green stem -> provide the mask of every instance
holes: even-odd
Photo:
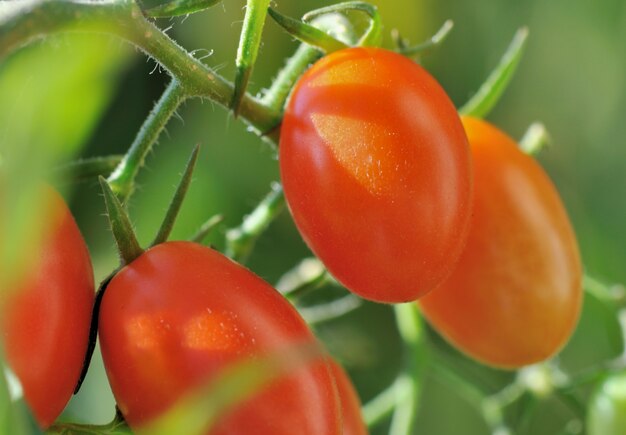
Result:
[[[99,179],[104,196],[108,217],[115,241],[117,245],[122,266],[129,264],[141,255],[143,251],[138,242],[130,220],[124,208],[103,177],[99,177]]]
[[[223,221],[223,215],[214,215],[205,222],[200,228],[193,236],[188,239],[195,243],[202,243],[205,238],[215,227]]]
[[[144,122],[125,156],[107,180],[114,193],[124,202],[129,198],[133,191],[135,178],[146,157],[167,123],[185,98],[185,91],[178,81],[174,79],[170,83],[162,96]]]
[[[405,359],[403,372],[399,378],[396,393],[396,404],[392,419],[389,435],[407,435],[416,433],[416,420],[421,390],[421,381],[427,365],[428,357],[425,346],[422,321],[415,303],[407,303],[394,305],[397,327],[404,344],[404,355]]]
[[[226,254],[236,261],[240,262],[244,262],[252,250],[256,241],[269,225],[280,213],[283,210],[285,203],[282,187],[278,183],[274,183],[270,192],[257,206],[250,215],[246,216],[240,226],[229,230],[226,234]]]
[[[390,416],[394,411],[397,401],[397,392],[399,381],[397,380],[362,407],[362,411],[363,417],[368,428],[371,428],[377,425]]]
[[[285,103],[294,85],[301,75],[308,69],[311,64],[323,55],[318,49],[307,44],[303,43],[298,48],[292,57],[289,58],[285,66],[279,73],[261,100],[262,104],[282,114]],[[330,34],[336,38],[348,44],[356,41],[356,36],[349,22],[343,15],[337,14],[329,14],[317,18],[311,21],[311,25]]]
[[[250,76],[257,59],[258,52],[261,42],[262,31],[264,27],[265,21],[270,0],[247,0],[246,10],[236,58],[236,72],[234,84],[234,90],[231,105],[235,116],[237,116],[242,98],[246,91]]]
[[[199,145],[196,145],[193,150],[172,200],[168,208],[166,215],[154,240],[150,245],[153,246],[166,242],[173,228],[176,218],[177,217],[190,184],[194,168],[197,161],[199,149]]]
[[[105,176],[111,173],[119,164],[122,161],[123,155],[110,155],[112,156],[95,157],[82,159],[68,163],[53,169],[52,174],[55,178],[64,181],[83,181],[98,177],[99,175]]]
[[[333,281],[323,264],[316,258],[305,258],[293,268],[288,271],[281,277],[276,285],[276,289],[280,291],[285,297],[295,300],[312,290],[318,288],[327,283]]]
[[[519,142],[520,149],[525,153],[532,156],[536,155],[547,146],[550,144],[550,136],[545,126],[539,122],[535,122],[529,126],[523,137]]]
[[[319,324],[336,319],[345,315],[360,307],[362,303],[362,299],[353,294],[349,294],[340,298],[327,303],[306,307],[299,308],[299,311],[302,316],[309,325]]]
[[[288,59],[286,65],[278,74],[272,83],[271,87],[266,91],[262,99],[262,103],[274,110],[282,113],[285,102],[294,85],[302,73],[316,60],[321,57],[322,53],[315,48],[307,44],[301,44],[296,51],[293,56]]]
[[[595,278],[587,274],[583,274],[583,287],[587,292],[591,293],[599,299],[607,302],[613,306],[618,307],[626,304],[626,290],[621,286],[616,285],[614,286],[608,286]]]
[[[58,423],[54,424],[45,432],[46,434],[67,435],[130,435],[132,432],[126,423],[118,409],[113,420],[109,423],[102,425],[69,423]]]
[[[234,88],[232,84],[195,58],[144,17],[139,7],[130,0],[83,1],[79,0],[43,0],[29,3],[25,7],[17,8],[15,13],[4,15],[0,21],[0,57],[36,39],[55,33],[74,31],[79,32],[96,32],[110,34],[120,37],[134,44],[162,65],[184,88],[186,96],[209,98],[221,105],[228,108],[232,100]],[[280,122],[280,114],[261,104],[259,100],[246,93],[242,98],[239,114],[252,128],[255,132],[271,142],[275,142],[277,137],[273,135],[267,136]]]

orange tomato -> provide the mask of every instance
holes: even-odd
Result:
[[[467,244],[453,273],[431,293],[420,301],[422,312],[435,329],[459,349],[472,357],[489,365],[505,368],[514,368],[542,361],[558,352],[571,335],[576,325],[581,305],[581,264],[576,238],[558,193],[547,175],[534,159],[524,154],[512,139],[485,121],[464,117],[463,122],[470,143],[474,166],[474,207]]]

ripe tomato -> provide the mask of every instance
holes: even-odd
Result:
[[[231,362],[283,349],[297,343],[314,342],[315,338],[295,309],[274,289],[251,272],[214,250],[189,242],[168,242],[151,248],[115,276],[104,293],[99,317],[101,348],[108,377],[119,407],[131,427],[138,427],[160,414],[186,393],[208,381]],[[306,365],[281,379],[223,418],[210,433],[214,435],[286,434],[320,435],[341,433],[341,420],[339,402],[332,376],[326,362],[318,360]]]
[[[471,209],[471,163],[466,137],[454,106],[438,83],[420,66],[400,55],[377,48],[351,48],[333,53],[313,65],[297,83],[287,107],[281,129],[279,161],[285,195],[296,225],[308,245],[335,277],[350,290],[367,299],[388,303],[414,300],[428,292],[450,273],[464,245]]]
[[[505,368],[514,368],[544,360],[557,352],[569,338],[576,326],[581,304],[581,264],[575,236],[557,191],[541,167],[530,157],[521,152],[512,139],[485,121],[464,117],[463,122],[470,142],[474,164],[474,200],[473,215],[467,244],[454,272],[435,290],[420,301],[423,314],[440,333],[465,353],[487,364]]]
[[[612,375],[602,382],[596,389],[590,400],[587,415],[586,427],[588,435],[622,435],[626,433],[626,371]]]
[[[343,421],[343,435],[367,435],[368,432],[361,413],[361,405],[359,397],[349,377],[342,367],[336,361],[331,360],[330,364],[339,395],[341,406]]]
[[[32,264],[26,277],[20,281],[19,288],[3,292],[0,307],[0,328],[6,361],[21,382],[25,398],[41,428],[49,427],[60,414],[69,400],[77,384],[86,354],[94,296],[94,280],[88,249],[70,212],[60,195],[50,188],[46,188],[43,195],[48,204],[43,215],[47,225],[43,239],[32,256]]]

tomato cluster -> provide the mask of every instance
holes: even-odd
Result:
[[[116,273],[106,285],[98,310],[100,341],[107,375],[120,410],[131,428],[142,427],[198,387],[208,383],[235,362],[254,359],[280,352],[287,353],[304,344],[317,345],[316,340],[302,318],[289,302],[268,284],[246,269],[214,250],[189,242],[167,242],[153,247]],[[77,226],[60,196],[51,189],[46,189],[47,213],[50,223],[25,283],[2,300],[0,322],[7,361],[23,386],[25,397],[41,427],[48,428],[63,410],[78,382],[86,357],[94,297],[93,275],[88,252]],[[210,434],[292,434],[296,426],[301,434],[367,434],[360,413],[360,404],[348,377],[338,365],[320,354],[314,361],[298,367],[238,406],[218,421]]]
[[[288,206],[305,241],[339,282],[366,299],[388,303],[420,300],[423,314],[435,328],[462,351],[487,364],[511,369],[543,360],[560,350],[575,328],[581,305],[581,266],[575,237],[558,193],[536,161],[521,152],[509,137],[484,121],[460,117],[442,88],[420,66],[397,54],[377,48],[351,48],[328,55],[309,69],[297,83],[285,112],[280,141],[280,171]],[[265,281],[216,251],[191,242],[165,242],[152,247],[119,270],[105,286],[96,313],[102,352],[108,378],[120,411],[130,426],[138,429],[164,413],[181,398],[213,380],[235,362],[255,359],[317,340],[294,307]],[[0,302],[4,350],[9,364],[23,384],[25,397],[43,429],[56,420],[75,388],[86,358],[94,298],[93,277],[87,248],[62,198],[47,188],[49,227],[22,286]],[[345,372],[334,362],[322,356],[288,373],[220,418],[210,434],[294,434],[366,434],[358,397]]]
[[[511,369],[546,359],[560,349],[572,333],[578,318],[581,302],[581,266],[575,237],[557,191],[535,160],[523,154],[512,140],[486,122],[466,117],[462,123],[443,90],[423,69],[397,54],[378,49],[356,48],[336,52],[319,61],[302,77],[295,88],[285,114],[280,141],[280,169],[286,197],[295,222],[305,241],[339,282],[362,297],[381,302],[401,302],[421,298],[422,311],[433,326],[461,350],[487,364]]]

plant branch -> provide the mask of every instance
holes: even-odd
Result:
[[[281,184],[275,183],[270,192],[257,206],[250,215],[246,216],[240,226],[227,231],[226,236],[226,254],[230,257],[239,262],[244,262],[252,250],[257,239],[284,208],[285,200]]]
[[[158,138],[167,123],[185,98],[185,91],[178,81],[174,79],[170,83],[162,96],[144,122],[125,156],[107,180],[114,193],[124,202],[129,198],[133,191],[135,178],[139,170],[143,166],[145,158]]]
[[[247,0],[246,10],[236,58],[236,72],[234,84],[234,90],[231,105],[234,115],[237,116],[242,98],[246,91],[250,76],[256,60],[261,42],[262,31],[264,27],[265,21],[270,0]]]
[[[397,382],[396,393],[396,404],[392,419],[389,435],[408,435],[416,433],[416,420],[422,384],[422,380],[428,361],[428,356],[425,345],[422,321],[416,303],[407,303],[394,305],[397,327],[404,344],[404,354],[405,358],[404,369]]]
[[[20,47],[48,35],[64,32],[92,32],[110,34],[131,42],[162,65],[183,87],[185,96],[209,98],[228,109],[232,100],[234,88],[232,84],[195,58],[165,34],[151,22],[146,19],[135,2],[128,0],[111,0],[95,1],[73,0],[40,0],[25,3],[10,13],[0,16],[0,58]],[[254,97],[244,94],[241,101],[239,114],[252,128],[255,132],[270,141],[277,141],[275,136],[266,137],[266,133],[273,131],[280,121],[280,114],[265,106]]]

